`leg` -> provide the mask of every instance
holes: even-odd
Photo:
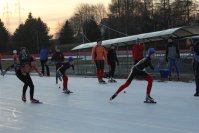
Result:
[[[30,98],[31,100],[35,98],[33,98],[34,94],[34,86],[31,78],[29,74],[27,72],[26,75],[22,74],[22,73],[20,69],[16,71],[16,74],[17,76],[24,84],[22,96],[26,96],[25,95],[28,85],[30,88]]]
[[[42,72],[43,76],[45,73],[44,66],[45,62],[43,60],[39,61],[41,62]]]
[[[199,62],[195,62],[195,78],[196,90],[196,94],[195,92],[194,96],[199,96]]]
[[[68,90],[68,77],[65,73],[63,76],[63,90]]]
[[[100,72],[100,77],[103,82],[105,81],[103,81],[104,73],[104,60],[100,60],[99,62]]]
[[[101,72],[100,67],[100,61],[98,60],[95,61],[96,68],[97,70],[96,71],[96,75],[98,79],[99,83],[101,80],[101,75],[100,77]]]
[[[111,70],[110,73],[110,77],[113,78],[114,77],[115,69],[115,65],[116,67],[115,63],[114,63],[110,65]]]
[[[134,78],[135,78],[136,74],[136,69],[134,68],[133,67],[129,75],[127,80],[124,84],[119,87],[119,88],[115,93],[110,99],[111,100],[112,100],[122,91],[129,86]]]
[[[172,68],[172,59],[169,58],[169,78],[171,78]]]
[[[178,63],[176,59],[174,59],[174,64],[176,71],[178,79],[179,79],[179,70]]]
[[[0,66],[1,74],[3,72],[1,62],[0,60]]]
[[[146,82],[147,80],[148,82],[146,94],[148,96],[150,96],[150,94],[152,86],[153,80],[152,76],[148,75],[145,77]]]
[[[29,74],[27,74],[26,77],[26,83],[30,88],[30,100],[33,100],[34,98],[34,85],[31,78]]]
[[[50,72],[49,67],[47,62],[45,62],[46,72],[47,70],[47,76],[50,76]]]

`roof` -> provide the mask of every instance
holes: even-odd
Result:
[[[185,26],[183,27],[174,28],[160,31],[153,32],[147,33],[146,33],[135,35],[124,37],[112,39],[106,40],[105,39],[102,43],[103,46],[110,46],[112,44],[117,44],[118,46],[131,45],[136,43],[137,39],[142,39],[145,43],[150,42],[165,40],[169,38],[170,37],[175,38],[173,39],[178,39],[191,36],[198,35],[199,33],[199,26]],[[89,43],[81,44],[72,49],[73,50],[79,50],[89,48],[91,48],[96,45],[96,42],[93,42]]]

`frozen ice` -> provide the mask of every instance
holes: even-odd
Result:
[[[42,104],[31,104],[29,100],[29,88],[26,93],[27,101],[25,104],[21,100],[21,96],[23,84],[15,75],[7,75],[4,77],[0,76],[0,133],[147,133],[199,133],[199,97],[194,97],[193,95],[195,91],[195,83],[173,82],[165,83],[154,81],[151,95],[157,102],[157,104],[148,104],[144,103],[147,81],[134,80],[130,86],[126,89],[126,93],[121,92],[112,102],[108,100],[125,80],[123,79],[118,79],[117,83],[99,84],[96,78],[69,76],[69,81],[68,85],[70,90],[75,92],[69,95],[62,93],[62,83],[55,84],[55,77],[44,77],[32,76],[35,87],[35,98],[37,98],[44,103]]]

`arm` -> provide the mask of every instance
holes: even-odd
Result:
[[[118,65],[119,63],[119,61],[118,60],[116,50],[115,53],[115,58]]]
[[[95,47],[93,47],[91,53],[92,60],[92,64],[94,64],[94,57],[95,51]]]
[[[38,76],[43,76],[43,75],[36,65],[35,61],[33,61],[32,60],[31,65],[32,70],[34,70],[40,75]]]
[[[107,53],[105,48],[103,46],[104,51],[103,49],[104,53],[103,51],[104,55],[104,60],[106,64],[108,64],[107,61]]]
[[[168,62],[168,44],[166,48],[166,52],[165,59],[166,57],[166,62]]]
[[[177,58],[180,58],[180,55],[179,48],[176,44],[176,48]]]
[[[74,70],[74,65],[72,64],[71,66],[74,72],[75,68]]]
[[[154,66],[153,66],[151,61],[149,61],[149,67],[153,70],[154,70]]]

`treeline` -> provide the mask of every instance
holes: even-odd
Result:
[[[74,44],[74,46],[83,43],[96,41],[97,38],[108,39],[143,33],[156,31],[170,28],[191,25],[199,25],[199,13],[198,8],[199,6],[197,0],[112,0],[107,11],[103,4],[96,5],[84,4],[79,5],[76,9],[73,16],[69,19],[65,21],[63,25],[59,27],[61,29],[57,33],[55,37],[59,41],[56,41],[60,44]],[[50,47],[51,43],[52,35],[49,35],[49,29],[46,23],[45,23],[39,18],[34,18],[30,12],[25,23],[20,25],[16,30],[13,35],[10,35],[6,28],[0,19],[0,52],[7,52],[13,49],[17,49],[22,46],[27,46],[31,53],[37,53],[41,48],[46,47]]]

